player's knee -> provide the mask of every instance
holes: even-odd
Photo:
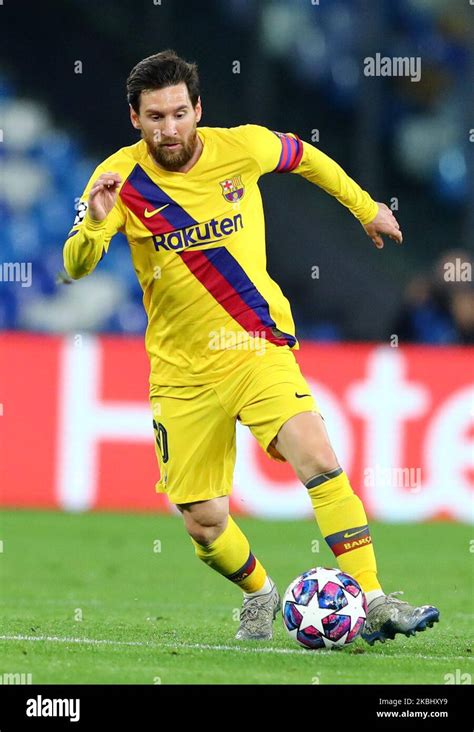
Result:
[[[189,535],[198,543],[204,545],[208,545],[214,542],[217,538],[226,528],[228,518],[227,514],[220,511],[216,511],[215,508],[210,506],[208,511],[202,511],[202,505],[198,511],[192,511],[186,510],[182,511],[184,520],[185,527]]]
[[[325,443],[319,445],[302,456],[297,467],[297,474],[301,481],[306,482],[312,476],[335,469],[339,466],[335,453],[329,443]]]
[[[221,521],[215,523],[203,525],[194,521],[189,521],[185,522],[187,532],[196,542],[204,546],[208,546],[214,542],[224,531],[227,523],[227,518],[225,522]]]
[[[214,542],[217,537],[226,529],[229,512],[229,503],[228,496],[224,496],[213,499],[186,504],[181,504],[178,508],[182,513],[186,529],[189,535],[199,544],[208,545]]]

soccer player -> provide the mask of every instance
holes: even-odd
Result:
[[[394,638],[396,633],[412,634],[436,623],[440,612],[433,606],[414,607],[383,591],[377,576],[376,560],[364,507],[334,453],[320,411],[292,352],[299,348],[289,302],[266,271],[264,215],[257,179],[270,172],[299,174],[332,195],[356,217],[378,249],[383,247],[382,234],[402,243],[402,233],[389,207],[373,200],[336,162],[295,134],[276,132],[253,123],[230,128],[198,127],[202,113],[197,67],[168,50],[141,60],[127,78],[127,92],[132,126],[141,132],[141,140],[114,153],[95,169],[78,205],[76,218],[64,246],[64,265],[73,280],[90,274],[109,249],[110,240],[118,230],[126,235],[148,318],[146,348],[151,362],[149,394],[160,474],[156,492],[164,492],[181,513],[197,555],[203,562],[238,586],[244,592],[237,639],[272,639],[272,623],[282,603],[276,586],[252,551],[247,538],[228,512],[235,460],[236,419],[249,428],[265,452],[276,461],[288,462],[306,489],[320,529],[341,570],[353,576],[363,588],[369,605],[364,637],[369,644]]]

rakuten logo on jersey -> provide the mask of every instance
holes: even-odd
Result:
[[[195,225],[174,231],[153,236],[154,247],[157,252],[161,249],[168,251],[173,250],[178,250],[194,246],[199,246],[219,241],[220,239],[225,238],[243,228],[242,214],[237,214],[231,218],[227,217],[220,220],[214,218],[208,222]]]

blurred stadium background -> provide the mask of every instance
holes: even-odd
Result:
[[[290,300],[302,349],[297,357],[329,421],[336,448],[371,516],[383,520],[470,519],[474,474],[472,408],[473,385],[474,299],[472,276],[466,276],[472,263],[474,106],[472,23],[473,6],[448,0],[281,0],[125,1],[46,0],[2,4],[0,59],[0,195],[2,279],[0,283],[0,368],[2,505],[9,506],[169,510],[163,497],[154,495],[153,484],[158,478],[147,395],[147,364],[143,347],[145,315],[125,239],[119,234],[93,275],[69,286],[56,284],[64,240],[74,218],[74,206],[96,164],[137,137],[129,122],[124,89],[127,73],[139,59],[168,47],[200,66],[205,126],[230,126],[251,122],[294,133],[320,147],[377,199],[393,207],[406,237],[402,249],[387,240],[383,251],[375,250],[353,217],[332,198],[296,176],[267,176],[260,180],[266,214],[269,271]],[[312,516],[304,494],[288,467],[269,462],[238,424],[240,445],[233,510],[282,518]],[[421,79],[364,75],[364,58],[381,56],[421,58]],[[31,281],[12,281],[6,263],[31,267]],[[446,262],[456,269],[454,280],[446,277]],[[380,471],[371,484],[367,470]],[[405,471],[421,469],[416,480]]]

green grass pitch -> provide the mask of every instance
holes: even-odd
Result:
[[[360,639],[342,651],[308,651],[295,644],[284,631],[281,615],[276,618],[272,642],[240,642],[235,640],[242,591],[198,561],[180,516],[104,514],[73,514],[27,511],[4,511],[0,520],[0,538],[4,545],[0,557],[0,674],[17,673],[29,674],[33,684],[349,684],[445,684],[447,680],[461,681],[473,675],[471,631],[473,617],[471,527],[444,522],[419,525],[370,523],[381,579],[385,592],[404,590],[402,598],[417,604],[435,604],[440,610],[440,623],[410,638],[398,634],[394,641],[370,646]],[[297,575],[314,566],[337,566],[314,521],[270,522],[236,517],[254,551],[282,592]]]

